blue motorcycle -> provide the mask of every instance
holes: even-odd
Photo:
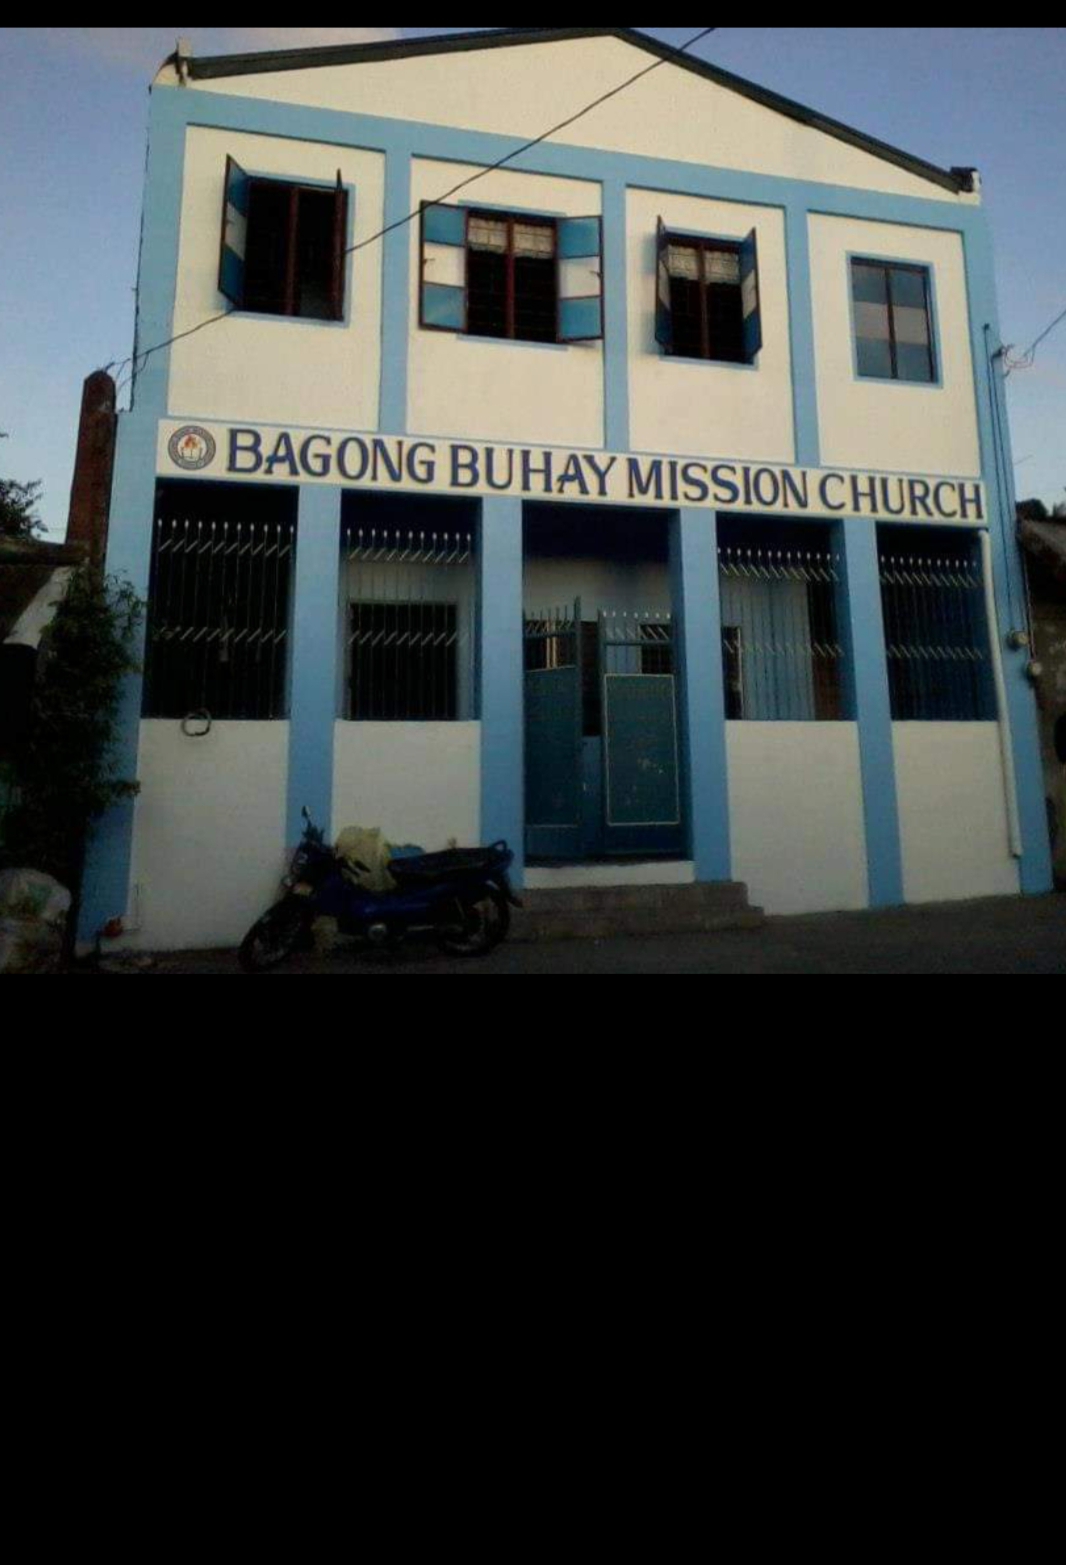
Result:
[[[396,946],[409,936],[431,936],[445,954],[468,959],[487,955],[506,938],[510,925],[510,906],[520,906],[507,877],[514,855],[504,841],[485,849],[466,849],[390,859],[388,868],[397,888],[387,893],[370,893],[359,886],[359,867],[339,857],[304,810],[305,831],[283,883],[284,897],[250,929],[239,949],[239,962],[246,972],[258,973],[275,968],[311,939],[312,927],[317,919],[334,920],[339,934],[379,948]]]

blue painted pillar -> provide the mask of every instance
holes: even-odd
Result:
[[[293,847],[303,834],[302,810],[306,806],[317,825],[332,836],[334,736],[337,715],[337,622],[341,543],[341,487],[307,485],[300,489],[296,550],[290,686],[290,719],[286,846]]]
[[[408,376],[409,350],[411,225],[405,222],[411,211],[411,155],[408,146],[388,150],[385,162],[385,183],[382,294],[382,354],[379,426],[384,434],[405,434],[407,429]]]
[[[120,417],[114,468],[106,569],[111,574],[130,584],[144,604],[148,595],[155,502],[157,425],[153,416],[125,413]],[[90,943],[107,922],[127,913],[135,803],[132,799],[116,805],[99,820],[92,834],[86,856],[78,937]],[[126,677],[120,698],[117,741],[113,752],[115,773],[123,779],[136,779],[143,698],[143,674],[137,673]],[[143,665],[145,622],[142,617],[134,658]]]
[[[691,851],[699,882],[727,881],[732,878],[725,712],[716,514],[708,510],[684,509],[673,516],[670,533],[671,588],[677,631],[678,690],[683,788]]]
[[[885,642],[876,526],[868,519],[849,518],[842,522],[845,585],[841,607],[842,629],[848,650],[854,713],[859,730],[870,907],[899,906],[905,901],[889,684]]]
[[[516,886],[522,886],[524,866],[524,676],[523,625],[523,507],[520,498],[487,498],[482,501],[479,556],[479,653],[481,733],[481,838],[484,845],[504,838],[515,852],[513,876]]]
[[[628,310],[627,187],[622,179],[606,181],[603,187],[603,207],[604,373],[605,443],[607,450],[620,453],[630,450],[630,370]]]
[[[809,214],[804,204],[793,202],[785,210],[791,356],[795,429],[796,461],[799,465],[815,468],[820,467],[820,440],[809,235]]]

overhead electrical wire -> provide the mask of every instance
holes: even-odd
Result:
[[[525,153],[544,143],[663,66],[683,56],[718,29],[712,26],[702,30],[686,42],[542,134],[518,147],[497,162],[478,171],[426,205],[434,206],[442,204],[460,191],[511,163]],[[143,370],[151,356],[235,313],[235,305],[191,328],[115,364],[105,366],[106,371],[118,378],[127,366],[133,367],[123,386],[133,380]],[[421,207],[345,251],[345,255],[356,253],[380,241],[391,233],[408,225],[420,216]]]
[[[1066,317],[1066,310],[1063,310],[1035,340],[1031,346],[1018,358],[1012,357],[1010,349],[1004,349],[1004,356],[1005,372],[1007,376],[1015,370],[1026,370],[1032,368],[1035,362],[1037,349]]]
[[[466,188],[505,166],[577,122],[639,81],[674,59],[683,55],[718,29],[713,27],[703,30],[678,48],[595,100],[576,113],[539,136],[517,148],[499,161],[476,172],[426,205],[431,206],[441,205]],[[420,208],[391,224],[366,240],[349,248],[345,253],[352,254],[373,244],[390,233],[408,225],[420,216]]]

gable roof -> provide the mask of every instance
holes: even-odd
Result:
[[[700,59],[688,55],[633,28],[595,28],[538,28],[494,29],[400,41],[346,45],[210,57],[183,57],[181,62],[191,80],[208,82],[214,79],[386,61],[593,38],[616,38],[800,123],[931,182],[955,194],[972,192],[977,188],[972,168],[945,170]]]

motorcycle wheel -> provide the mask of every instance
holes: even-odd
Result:
[[[508,902],[502,893],[493,890],[485,892],[477,902],[464,904],[461,909],[464,926],[461,933],[451,929],[439,931],[437,938],[438,946],[445,954],[462,958],[476,958],[489,954],[506,939],[510,925],[510,911]]]
[[[238,957],[241,968],[247,973],[258,973],[270,970],[282,964],[295,950],[309,926],[309,910],[305,903],[295,898],[288,898],[271,909],[253,925],[239,948]]]

